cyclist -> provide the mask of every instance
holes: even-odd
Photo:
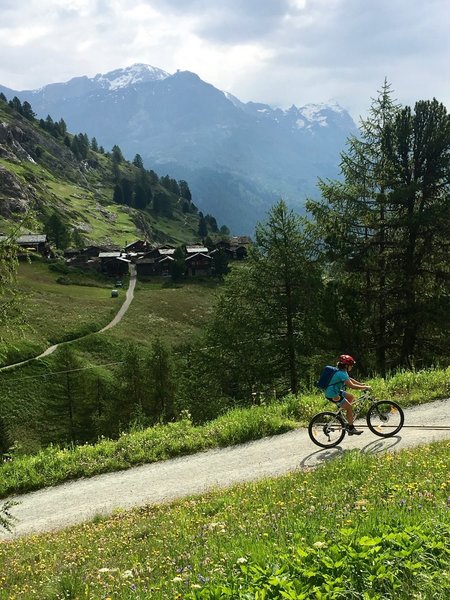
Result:
[[[347,432],[350,435],[361,435],[363,431],[355,429],[353,422],[353,416],[352,403],[355,397],[344,389],[347,387],[358,390],[369,390],[370,386],[359,382],[351,377],[349,373],[356,362],[351,355],[343,354],[338,357],[337,370],[333,375],[328,385],[324,391],[326,398],[341,407],[345,408],[348,423]]]

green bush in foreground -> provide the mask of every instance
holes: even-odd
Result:
[[[297,547],[292,555],[279,555],[277,563],[268,566],[255,564],[244,559],[238,565],[228,583],[193,591],[185,597],[193,600],[250,599],[294,600],[347,598],[382,599],[395,598],[399,599],[424,598],[445,599],[450,596],[450,574],[448,570],[450,559],[450,526],[441,524],[432,528],[427,524],[399,530],[391,527],[378,536],[363,536],[355,538],[353,530],[342,530],[330,543],[318,541],[311,546]]]

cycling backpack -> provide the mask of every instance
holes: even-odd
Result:
[[[318,380],[316,384],[318,388],[324,390],[328,387],[333,376],[338,370],[336,367],[328,366],[326,366],[322,371]]]

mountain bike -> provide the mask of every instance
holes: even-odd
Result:
[[[366,411],[366,420],[369,430],[377,436],[390,437],[398,433],[404,425],[404,411],[397,403],[390,400],[376,400],[369,390],[365,390],[352,404],[354,420]],[[348,426],[344,408],[338,408],[337,412],[329,411],[324,411],[317,414],[312,418],[308,426],[309,438],[317,445],[324,448],[330,448],[338,445],[343,439],[347,430]]]

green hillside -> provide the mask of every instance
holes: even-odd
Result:
[[[55,123],[50,117],[45,121],[39,121],[32,116],[28,118],[0,99],[0,232],[7,233],[18,229],[22,232],[45,232],[45,225],[51,215],[56,213],[72,233],[77,232],[72,240],[89,244],[115,245],[121,247],[143,236],[150,241],[165,241],[177,244],[198,240],[199,214],[188,196],[169,175],[159,176],[153,171],[149,171],[124,159],[116,146],[117,154],[98,148],[96,140],[89,140],[85,134],[72,134],[65,131],[63,122]],[[117,188],[125,187],[129,190],[121,202],[117,202]]]

